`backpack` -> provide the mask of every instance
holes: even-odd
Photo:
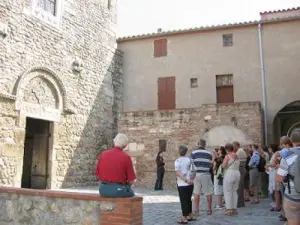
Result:
[[[290,193],[290,180],[292,180],[294,184],[294,188],[296,192],[300,194],[300,149],[298,148],[290,151],[294,153],[292,155],[296,154],[297,156],[297,157],[294,163],[295,165],[295,172],[294,176],[288,174],[287,179],[289,195]]]
[[[261,172],[265,172],[265,169],[266,161],[261,155],[260,158],[258,166],[258,171]]]

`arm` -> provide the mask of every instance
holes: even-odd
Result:
[[[223,168],[227,168],[229,159],[230,158],[226,155],[223,161],[222,166]]]
[[[134,170],[132,161],[129,155],[128,158],[126,172],[127,180],[128,184],[131,184],[129,185],[133,184],[136,178],[136,176]]]
[[[276,179],[277,182],[282,183],[284,180],[284,176],[285,178],[288,174],[288,165],[286,161],[287,160],[282,159],[280,163],[279,169],[277,170]]]
[[[253,153],[252,157],[251,157],[249,162],[248,165],[250,168],[254,165],[257,160],[258,155],[255,154],[255,156]]]
[[[101,163],[101,154],[98,159],[97,167],[96,168],[95,173],[99,180],[100,180],[100,173],[101,167],[100,169]]]

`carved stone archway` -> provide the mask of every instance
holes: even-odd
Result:
[[[52,121],[59,122],[61,114],[67,107],[66,92],[65,88],[63,84],[59,78],[55,73],[48,69],[43,67],[37,67],[25,72],[18,80],[14,86],[13,93],[16,98],[15,105],[17,111],[23,116]]]

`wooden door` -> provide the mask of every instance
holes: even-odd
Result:
[[[175,109],[176,107],[176,94],[175,81],[175,77],[164,77],[158,79],[158,109],[161,110],[166,110]]]
[[[38,131],[33,137],[34,142],[33,145],[32,163],[31,178],[31,188],[36,189],[46,189],[47,185],[48,173],[48,157],[49,151],[50,126],[49,128],[50,122],[46,121],[40,121],[38,122],[36,131]]]

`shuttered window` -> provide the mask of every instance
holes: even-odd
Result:
[[[227,74],[225,75],[216,75],[216,89],[217,103],[234,103],[234,92],[233,79],[233,75],[231,74]]]
[[[157,39],[159,40],[154,40],[154,57],[162,57],[167,56],[167,39]]]
[[[176,107],[176,98],[175,81],[175,77],[164,77],[158,79],[158,109],[161,110],[166,110],[175,109]]]

